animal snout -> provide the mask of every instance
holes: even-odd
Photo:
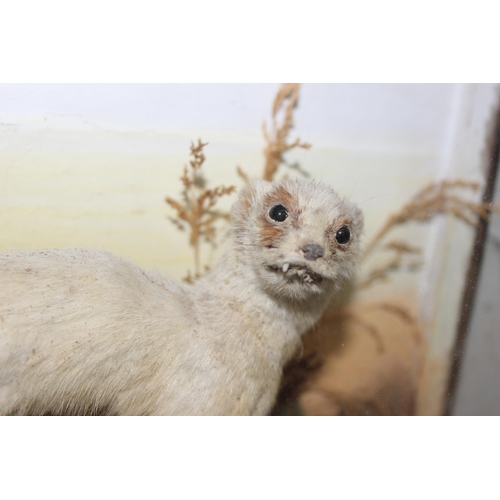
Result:
[[[315,260],[323,256],[324,252],[323,248],[319,245],[311,243],[307,243],[309,244],[304,245],[301,249],[304,254],[305,259],[310,260]]]

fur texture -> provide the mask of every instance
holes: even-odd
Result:
[[[189,286],[147,271],[104,251],[81,249],[49,250],[13,250],[0,253],[0,414],[227,415],[263,415],[268,413],[275,399],[284,365],[299,347],[301,335],[317,321],[335,290],[351,275],[360,254],[359,240],[363,222],[361,213],[354,205],[338,197],[332,189],[315,181],[288,180],[278,183],[255,181],[242,191],[232,210],[232,239],[224,258],[212,271]],[[278,205],[284,208],[285,220],[272,220],[272,209]],[[350,233],[349,242],[338,243],[338,230],[347,227]]]

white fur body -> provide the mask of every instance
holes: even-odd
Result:
[[[278,389],[283,367],[299,347],[301,335],[316,322],[339,284],[351,274],[359,254],[359,235],[362,225],[361,214],[353,205],[340,199],[330,188],[310,181],[287,181],[276,184],[257,182],[244,190],[232,211],[232,240],[225,256],[212,271],[191,285],[178,283],[165,276],[146,271],[105,251],[78,249],[54,250],[13,250],[0,252],[0,414],[233,415],[265,415],[271,408]],[[332,244],[332,230],[324,231],[332,224],[350,225],[352,240],[341,251]],[[270,205],[283,198],[290,214],[287,221],[280,223],[268,219]],[[321,243],[326,255],[313,261],[305,260],[300,248],[310,241]]]

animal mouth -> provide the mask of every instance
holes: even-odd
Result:
[[[268,270],[278,275],[282,275],[286,279],[290,281],[298,281],[306,283],[320,283],[323,281],[323,277],[319,274],[310,270],[307,266],[285,263],[282,267],[273,265],[271,266],[267,266]]]

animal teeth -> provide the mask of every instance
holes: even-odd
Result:
[[[282,269],[285,274],[288,271],[289,267],[289,263],[286,263],[284,264]]]
[[[301,269],[300,268],[297,272],[297,273],[298,276],[302,276],[305,272],[305,270]]]

